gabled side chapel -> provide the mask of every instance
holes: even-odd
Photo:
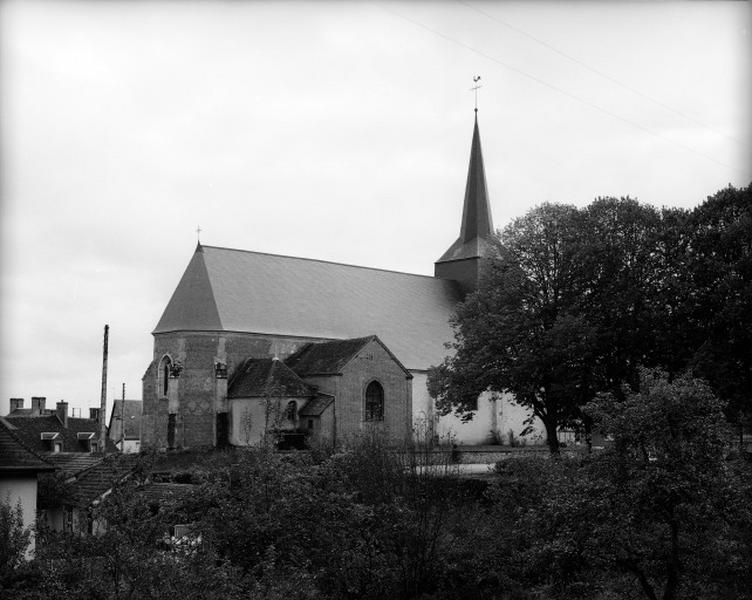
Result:
[[[435,264],[434,277],[286,256],[198,245],[154,332],[154,354],[143,378],[142,447],[175,448],[258,444],[272,435],[284,444],[297,445],[308,435],[335,444],[367,428],[380,428],[395,440],[409,437],[415,429],[440,437],[451,436],[459,444],[482,444],[506,439],[510,430],[518,436],[528,414],[507,398],[483,393],[473,420],[464,423],[454,415],[439,416],[426,388],[427,369],[441,362],[454,335],[448,321],[455,305],[477,286],[480,264],[493,230],[476,111],[460,235]]]

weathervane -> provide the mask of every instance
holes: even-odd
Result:
[[[475,97],[475,111],[477,114],[478,106],[477,100],[478,96],[478,89],[482,87],[483,86],[478,83],[481,79],[481,75],[477,75],[473,77],[473,81],[476,85],[474,87],[470,88],[470,91],[474,91]]]

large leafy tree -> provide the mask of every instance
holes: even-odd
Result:
[[[694,210],[688,221],[687,286],[691,291],[685,298],[684,306],[687,323],[694,333],[694,353],[692,364],[695,373],[707,379],[727,405],[727,415],[733,419],[752,420],[752,300],[752,185],[740,189],[729,187],[720,191]]]
[[[592,397],[592,370],[595,330],[583,319],[579,308],[582,295],[581,246],[580,239],[582,217],[575,207],[545,204],[516,220],[503,231],[495,247],[495,256],[487,262],[479,290],[458,307],[452,322],[455,329],[454,354],[429,373],[429,387],[445,414],[454,410],[468,417],[476,406],[478,395],[487,390],[513,393],[517,402],[528,407],[545,426],[550,452],[558,452],[557,429],[580,418],[579,406]]]
[[[637,384],[639,365],[653,365],[659,362],[657,340],[655,333],[656,324],[661,322],[663,308],[658,300],[658,291],[663,280],[664,261],[659,250],[663,225],[660,213],[653,208],[629,198],[598,198],[582,210],[582,217],[578,239],[581,277],[579,315],[596,330],[596,359],[592,365],[597,390],[610,392],[620,397],[623,384]]]

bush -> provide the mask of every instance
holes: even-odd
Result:
[[[15,569],[23,563],[27,548],[30,542],[31,531],[23,525],[23,509],[20,499],[15,507],[10,506],[9,497],[4,501],[0,501],[0,584],[5,584],[12,575]]]

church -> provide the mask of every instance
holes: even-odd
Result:
[[[417,434],[465,445],[502,443],[520,434],[529,413],[506,396],[482,394],[472,420],[464,421],[455,415],[439,415],[426,387],[428,368],[441,363],[448,352],[445,345],[454,339],[449,319],[456,304],[477,287],[480,265],[493,229],[476,111],[460,232],[460,236],[435,263],[434,277],[303,258],[198,244],[186,269],[155,328],[153,358],[143,377],[142,447],[159,449],[256,445],[271,439],[282,447],[300,447],[306,438],[336,445],[367,429],[379,429],[396,442]],[[528,441],[541,443],[539,431]]]

